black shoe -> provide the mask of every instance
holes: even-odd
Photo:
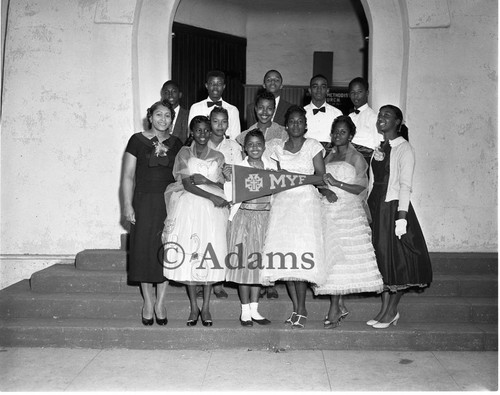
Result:
[[[227,299],[228,297],[228,295],[224,289],[219,290],[218,292],[214,290],[214,295],[215,293],[216,298],[221,299]]]
[[[253,326],[253,322],[252,320],[244,321],[240,318],[240,322],[242,326],[246,327],[250,327]]]
[[[278,299],[279,297],[277,290],[275,288],[271,288],[267,290],[267,299]]]
[[[166,317],[162,319],[158,318],[155,312],[156,323],[161,326],[163,326],[167,325],[168,321],[167,317]]]
[[[271,321],[265,318],[261,319],[256,319],[252,318],[252,321],[255,322],[260,325],[267,325],[271,323]]]
[[[200,312],[198,312],[195,319],[188,318],[187,322],[186,320],[186,325],[190,327],[192,326],[196,326],[197,325],[198,317],[200,316]],[[191,318],[191,313],[190,316]]]
[[[210,313],[208,314],[209,318],[205,319],[204,320],[202,315],[201,317],[202,323],[203,326],[207,327],[211,327],[213,325],[213,321],[212,321]]]
[[[154,321],[154,319],[153,317],[148,319],[143,316],[141,312],[142,324],[144,324],[142,325],[149,326],[153,325]]]

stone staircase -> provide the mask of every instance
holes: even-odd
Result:
[[[163,328],[157,325],[146,327],[141,324],[140,315],[142,300],[137,286],[127,285],[126,264],[126,252],[119,250],[84,250],[76,256],[75,265],[55,265],[33,274],[30,280],[25,280],[0,291],[0,346],[33,347],[66,347],[156,349],[232,349],[239,348],[281,350],[286,349],[369,350],[498,350],[497,253],[431,253],[435,278],[430,288],[422,292],[410,292],[403,297],[400,306],[401,319],[397,325],[384,330],[373,329],[364,323],[378,312],[380,298],[373,295],[353,295],[346,298],[346,304],[351,313],[339,328],[324,330],[322,320],[328,308],[328,299],[323,297],[315,298],[309,290],[307,305],[309,318],[305,329],[292,329],[282,324],[290,313],[291,305],[284,286],[279,286],[279,300],[262,299],[259,308],[262,314],[273,321],[269,326],[240,327],[239,320],[240,306],[235,285],[225,285],[230,298],[223,300],[212,298],[211,309],[214,326],[207,328],[198,323],[197,327],[186,327],[185,322],[189,314],[189,305],[184,286],[169,284],[168,311],[169,324]]]

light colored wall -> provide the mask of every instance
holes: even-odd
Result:
[[[497,133],[498,117],[497,110],[498,46],[498,4],[496,0],[471,1],[467,0],[431,1],[411,0],[408,4],[410,31],[407,108],[406,112],[411,141],[417,152],[417,165],[413,199],[431,250],[464,251],[495,251],[497,247],[497,192],[498,188],[497,163],[498,144]]]
[[[233,4],[223,0],[181,0],[177,9],[175,16],[175,22],[181,23],[206,29],[242,37],[246,37],[246,24],[247,16],[244,2]]]
[[[4,96],[2,126],[1,165],[2,177],[1,228],[2,254],[74,254],[85,248],[118,248],[120,244],[120,211],[118,196],[121,160],[126,142],[132,132],[131,35],[135,1],[124,0],[117,6],[114,2],[70,0],[63,1],[11,0],[10,7],[4,74]]]
[[[276,69],[283,73],[284,84],[297,85],[308,85],[313,72],[313,51],[321,51],[334,52],[333,71],[333,85],[345,85],[353,78],[362,75],[362,64],[363,58],[360,50],[364,44],[361,27],[350,5],[343,1],[335,1],[328,8],[318,7],[309,7],[300,11],[294,10],[290,11],[287,6],[279,10],[262,8],[249,11],[247,26],[247,84],[261,84],[265,72],[270,69]]]

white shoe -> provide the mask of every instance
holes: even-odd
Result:
[[[379,322],[371,326],[374,328],[379,329],[383,329],[388,328],[392,323],[395,327],[400,317],[400,316],[398,311],[396,315],[393,319],[393,320],[388,323],[383,323]]]
[[[378,323],[380,321],[374,320],[370,320],[366,322],[367,325],[372,326]]]

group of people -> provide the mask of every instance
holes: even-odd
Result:
[[[175,81],[166,81],[161,90],[161,99],[147,110],[149,129],[132,135],[126,148],[122,183],[124,217],[131,224],[128,275],[131,282],[140,283],[143,298],[142,321],[143,325],[167,325],[166,292],[167,279],[186,285],[191,309],[186,325],[195,326],[200,318],[203,326],[213,326],[209,297],[227,297],[222,282],[236,283],[241,304],[240,322],[242,326],[267,325],[272,322],[258,312],[259,297],[277,298],[276,281],[284,281],[292,304],[285,322],[293,328],[305,328],[307,320],[306,295],[309,286],[318,295],[330,295],[330,307],[324,318],[324,328],[337,328],[349,313],[342,296],[370,292],[381,293],[381,310],[366,324],[376,328],[386,328],[399,321],[399,300],[409,287],[427,287],[432,281],[431,262],[422,232],[410,201],[415,160],[401,110],[394,105],[384,105],[377,113],[368,106],[368,83],[358,76],[349,83],[349,93],[354,109],[347,116],[326,102],[329,79],[318,74],[310,80],[311,103],[304,107],[293,105],[280,98],[284,80],[278,70],[270,70],[264,76],[263,89],[246,111],[247,129],[241,132],[239,110],[222,99],[225,86],[224,72],[212,71],[207,74],[206,86],[208,98],[191,106],[189,113],[179,106],[180,90]],[[231,205],[233,165],[319,176],[315,184],[303,185],[274,194]],[[204,301],[198,306],[199,296]]]

